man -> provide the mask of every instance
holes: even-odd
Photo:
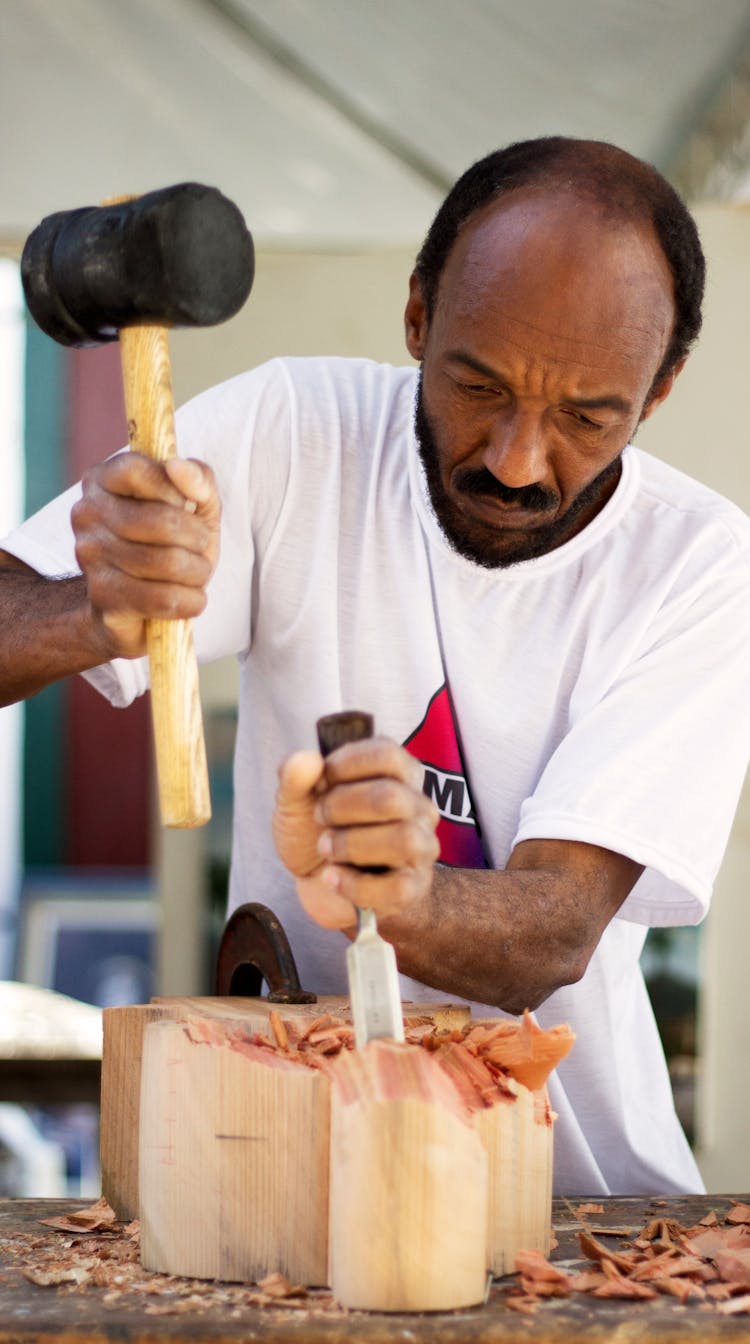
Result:
[[[465,173],[438,214],[418,259],[406,311],[406,342],[421,372],[346,360],[277,360],[195,400],[178,419],[180,451],[202,460],[158,465],[125,453],[94,469],[84,483],[5,541],[2,676],[10,699],[77,670],[122,704],[145,688],[143,617],[192,615],[201,658],[237,653],[241,664],[231,905],[260,897],[280,912],[306,982],[320,991],[344,991],[344,950],[358,904],[373,906],[396,949],[407,997],[462,996],[492,1012],[534,1008],[543,1026],[569,1020],[579,1039],[550,1085],[557,1122],[555,1189],[576,1194],[699,1190],[701,1181],[674,1115],[666,1070],[638,965],[647,926],[697,922],[706,910],[748,758],[749,527],[735,506],[629,446],[638,425],[667,396],[700,326],[703,262],[695,227],[673,191],[652,169],[611,146],[550,137],[501,150]],[[373,711],[381,737],[322,759],[313,749],[316,716],[352,706]],[[46,580],[79,567],[84,577]]]

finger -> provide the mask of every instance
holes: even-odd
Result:
[[[207,601],[205,591],[199,587],[189,587],[174,583],[162,583],[157,581],[132,579],[118,571],[109,569],[87,574],[87,589],[90,602],[97,611],[113,615],[136,615],[143,619],[193,619],[203,612]]]
[[[91,486],[96,486],[113,494],[138,499],[160,500],[181,509],[184,509],[185,495],[170,478],[166,463],[158,461],[138,452],[126,451],[118,453],[93,467],[84,474],[83,481],[84,492]]]
[[[142,543],[133,543],[111,535],[105,538],[88,534],[77,539],[75,550],[77,560],[82,572],[86,573],[102,566],[103,560],[107,567],[128,580],[142,580],[166,585],[171,584],[204,590],[210,579],[213,567],[208,557],[180,547],[158,546]]]
[[[127,540],[158,545],[178,545],[199,554],[213,555],[217,545],[217,530],[205,516],[186,512],[184,499],[177,503],[123,495],[105,488],[96,481],[88,481],[82,498],[73,506],[71,515],[75,532],[83,536],[90,532],[94,538],[107,532]]]
[[[376,865],[391,868],[414,867],[433,864],[439,857],[440,847],[433,828],[421,820],[323,831],[318,842],[318,854],[326,862],[364,867]]]
[[[419,792],[422,788],[424,769],[421,763],[396,742],[383,737],[374,737],[343,745],[326,757],[326,775],[330,785],[383,776],[398,779]]]
[[[296,885],[299,898],[304,910],[313,921],[325,928],[342,930],[355,928],[357,920],[356,907],[335,888],[322,879],[319,874],[314,877],[297,879]]]
[[[435,812],[434,806],[421,791],[416,790],[402,781],[391,777],[380,777],[373,779],[337,785],[326,790],[319,800],[317,815],[322,825],[336,827],[389,821],[406,820],[423,816],[431,818]]]
[[[346,902],[352,907],[369,908],[374,910],[378,920],[407,915],[411,907],[417,904],[429,890],[432,880],[432,867],[408,868],[389,870],[381,874],[371,874],[354,867],[342,865],[326,865],[313,880],[329,888],[339,902]],[[345,928],[351,926],[341,923],[336,927]]]
[[[195,459],[172,458],[164,464],[167,475],[183,496],[205,519],[218,521],[221,509],[220,500],[213,473],[207,465]]]

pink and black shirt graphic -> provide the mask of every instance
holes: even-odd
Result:
[[[459,745],[455,722],[447,686],[443,685],[431,699],[423,721],[402,745],[425,766],[424,793],[435,802],[441,815],[436,834],[440,843],[440,862],[451,866],[467,868],[486,868],[487,864],[482,849],[478,826],[472,803]]]

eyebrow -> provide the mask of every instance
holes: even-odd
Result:
[[[587,410],[609,409],[625,414],[631,413],[632,407],[630,402],[616,394],[606,394],[601,396],[584,398],[580,397],[565,398],[566,403],[578,409]],[[447,360],[460,363],[492,381],[506,383],[502,375],[467,352],[458,349],[447,351]]]

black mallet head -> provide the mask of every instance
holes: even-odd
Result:
[[[47,216],[26,240],[21,263],[22,282],[29,310],[42,331],[65,346],[89,346],[116,339],[120,328],[137,325],[210,326],[232,317],[242,307],[250,292],[254,275],[253,241],[238,207],[216,189],[194,183],[183,183],[115,204],[81,208]]]

